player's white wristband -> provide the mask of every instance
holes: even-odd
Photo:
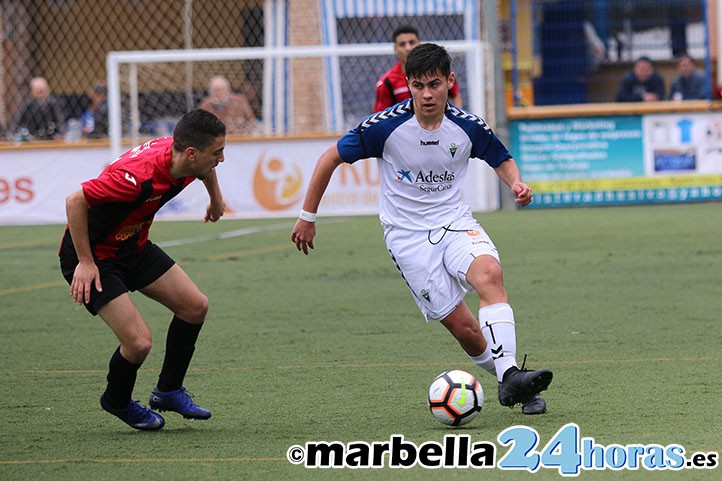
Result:
[[[299,216],[300,219],[308,222],[312,222],[312,223],[316,221],[317,215],[318,214],[310,212],[303,210],[301,210]]]

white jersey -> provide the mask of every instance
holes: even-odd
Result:
[[[440,127],[433,131],[424,130],[413,113],[413,100],[409,99],[369,117],[341,138],[337,144],[340,157],[349,164],[365,158],[376,157],[379,167],[381,195],[379,209],[380,219],[383,225],[412,230],[426,230],[438,228],[449,224],[469,208],[462,201],[461,192],[470,158],[481,158],[494,168],[511,157],[510,153],[481,118],[448,104]]]

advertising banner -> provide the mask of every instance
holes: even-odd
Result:
[[[227,218],[247,218],[296,217],[299,213],[306,189],[318,157],[335,142],[334,138],[321,139],[277,139],[227,143],[225,150],[225,161],[216,169],[228,211]],[[96,177],[110,161],[110,149],[103,147],[5,150],[0,156],[0,225],[65,223],[65,197],[80,187],[81,182]],[[319,216],[377,214],[378,208],[380,178],[376,159],[366,159],[352,165],[342,164],[333,175],[319,210]],[[498,188],[493,171],[480,161],[472,161],[464,188],[464,199],[477,211],[498,209]],[[194,182],[159,211],[156,219],[203,219],[209,198],[202,182]]]
[[[634,116],[592,117],[515,121],[512,125],[512,153],[519,164],[524,178],[534,188],[535,198],[532,206],[545,207],[628,204],[722,200],[722,115],[710,112],[694,114],[673,114]]]

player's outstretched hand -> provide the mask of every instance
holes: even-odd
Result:
[[[292,242],[294,243],[299,251],[303,251],[304,255],[308,255],[308,249],[314,249],[313,241],[315,234],[315,223],[302,220],[303,219],[298,219],[293,229],[291,237]]]

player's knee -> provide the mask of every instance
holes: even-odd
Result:
[[[180,316],[184,321],[193,324],[199,324],[203,323],[207,314],[209,307],[208,297],[201,293],[186,305],[184,311]]]
[[[469,276],[468,281],[476,290],[494,288],[503,288],[503,272],[500,263],[496,262],[487,262],[470,272],[471,276]]]
[[[134,363],[139,364],[145,360],[151,349],[152,345],[152,341],[150,337],[142,336],[138,336],[129,342],[125,343],[124,346],[128,356],[128,360]]]
[[[494,262],[487,265],[483,272],[486,279],[488,283],[495,284],[503,285],[503,274],[501,266],[499,262]]]

